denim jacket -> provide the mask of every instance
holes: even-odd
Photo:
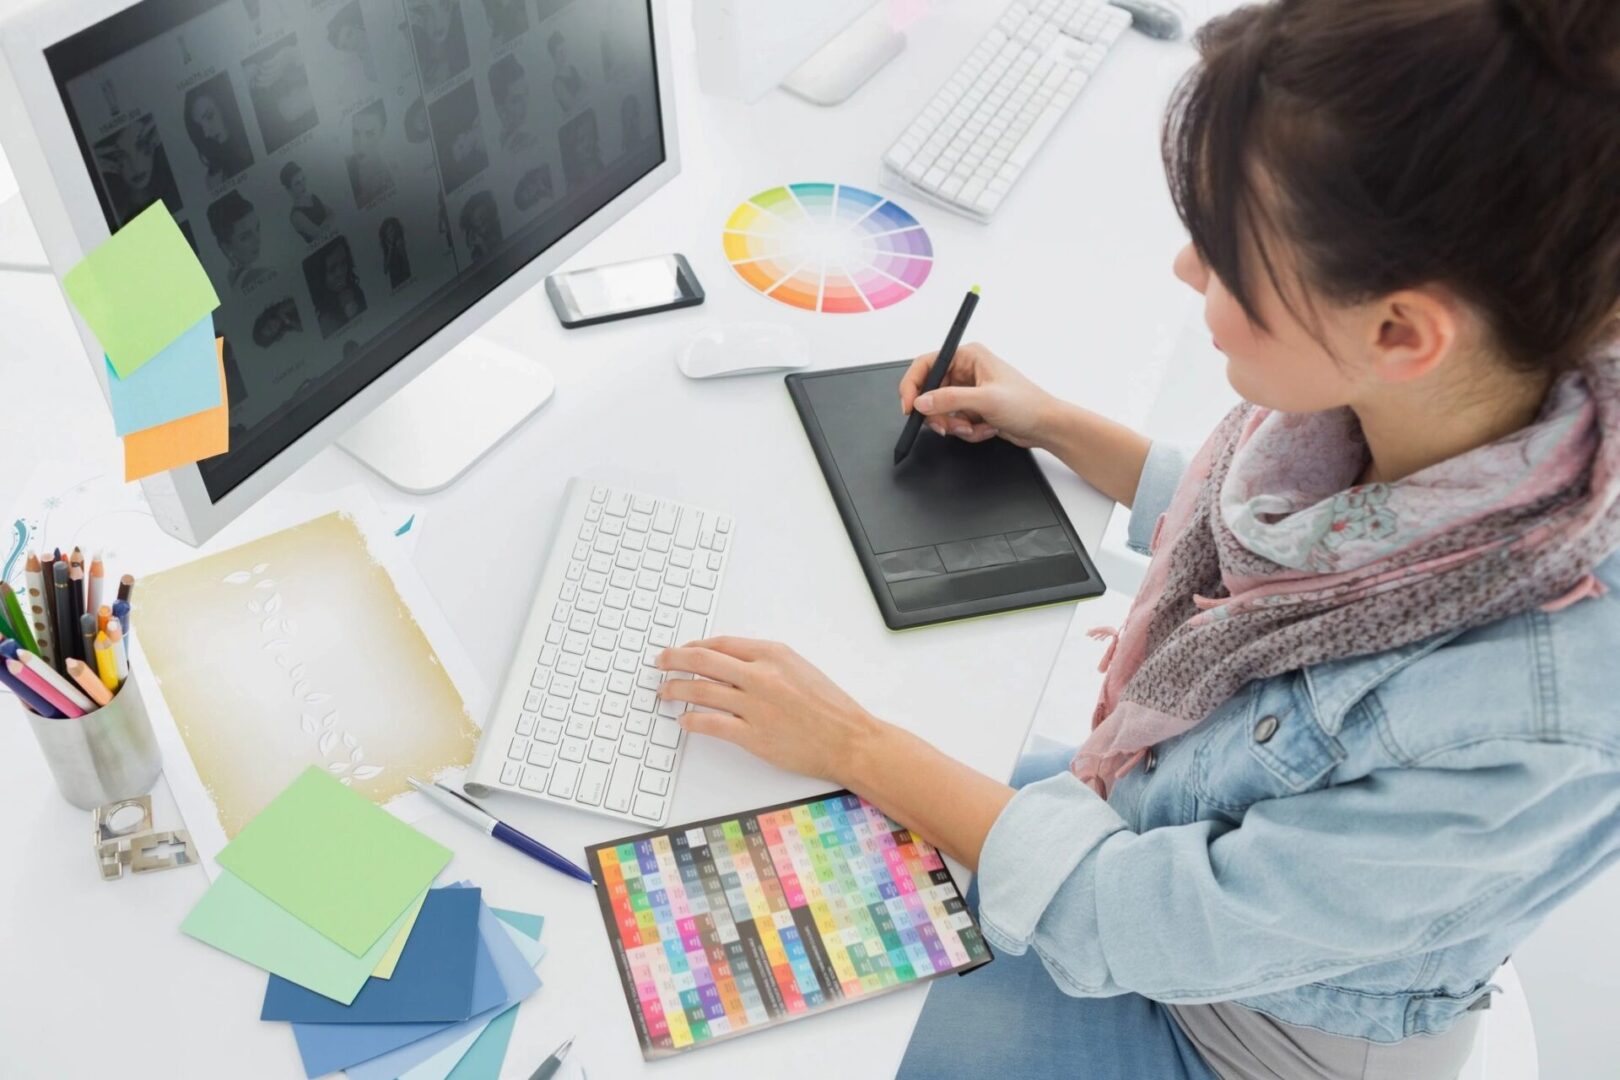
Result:
[[[1609,591],[1551,614],[1536,611],[1367,656],[1317,665],[1249,684],[1189,732],[1162,743],[1103,800],[1068,773],[1021,788],[993,826],[980,857],[980,918],[990,942],[1015,955],[1033,947],[1062,990],[1079,997],[1137,993],[1169,1004],[1233,1000],[1285,1022],[1384,1043],[1447,1029],[1465,1010],[1487,1004],[1491,974],[1545,915],[1620,855],[1620,556],[1611,556],[1596,572]],[[1142,551],[1186,464],[1179,452],[1154,444],[1133,505],[1130,543]]]

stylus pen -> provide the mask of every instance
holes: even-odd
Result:
[[[496,839],[561,872],[594,886],[595,882],[589,873],[553,850],[514,828],[496,819],[475,802],[445,785],[437,783],[429,784],[408,776],[409,783],[425,796],[453,815],[482,830]]]
[[[980,292],[979,286],[975,285],[965,296],[954,321],[918,396],[938,389],[947,374],[971,316],[976,307]],[[923,414],[914,406],[895,448],[893,463],[897,466],[903,462],[911,451],[924,423]]]

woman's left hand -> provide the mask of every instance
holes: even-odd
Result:
[[[667,678],[658,692],[661,698],[691,703],[679,721],[686,730],[727,740],[782,768],[849,786],[853,768],[866,741],[883,726],[811,664],[783,644],[740,638],[719,636],[664,650],[659,659],[660,669],[697,675],[702,679]]]

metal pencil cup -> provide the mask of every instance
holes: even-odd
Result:
[[[137,682],[131,674],[109,704],[78,718],[46,719],[24,709],[62,796],[78,808],[90,809],[148,792],[161,772],[161,756]]]

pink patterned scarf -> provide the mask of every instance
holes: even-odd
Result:
[[[1105,679],[1090,733],[1070,768],[1102,796],[1154,746],[1193,727],[1247,683],[1334,659],[1377,653],[1448,631],[1476,627],[1538,607],[1554,609],[1603,590],[1591,571],[1620,544],[1620,355],[1605,355],[1557,379],[1534,423],[1502,439],[1390,483],[1356,484],[1368,457],[1358,424],[1349,409],[1303,414],[1280,414],[1245,402],[1225,417],[1195,457],[1155,531],[1152,561],[1130,612],[1103,659]]]

